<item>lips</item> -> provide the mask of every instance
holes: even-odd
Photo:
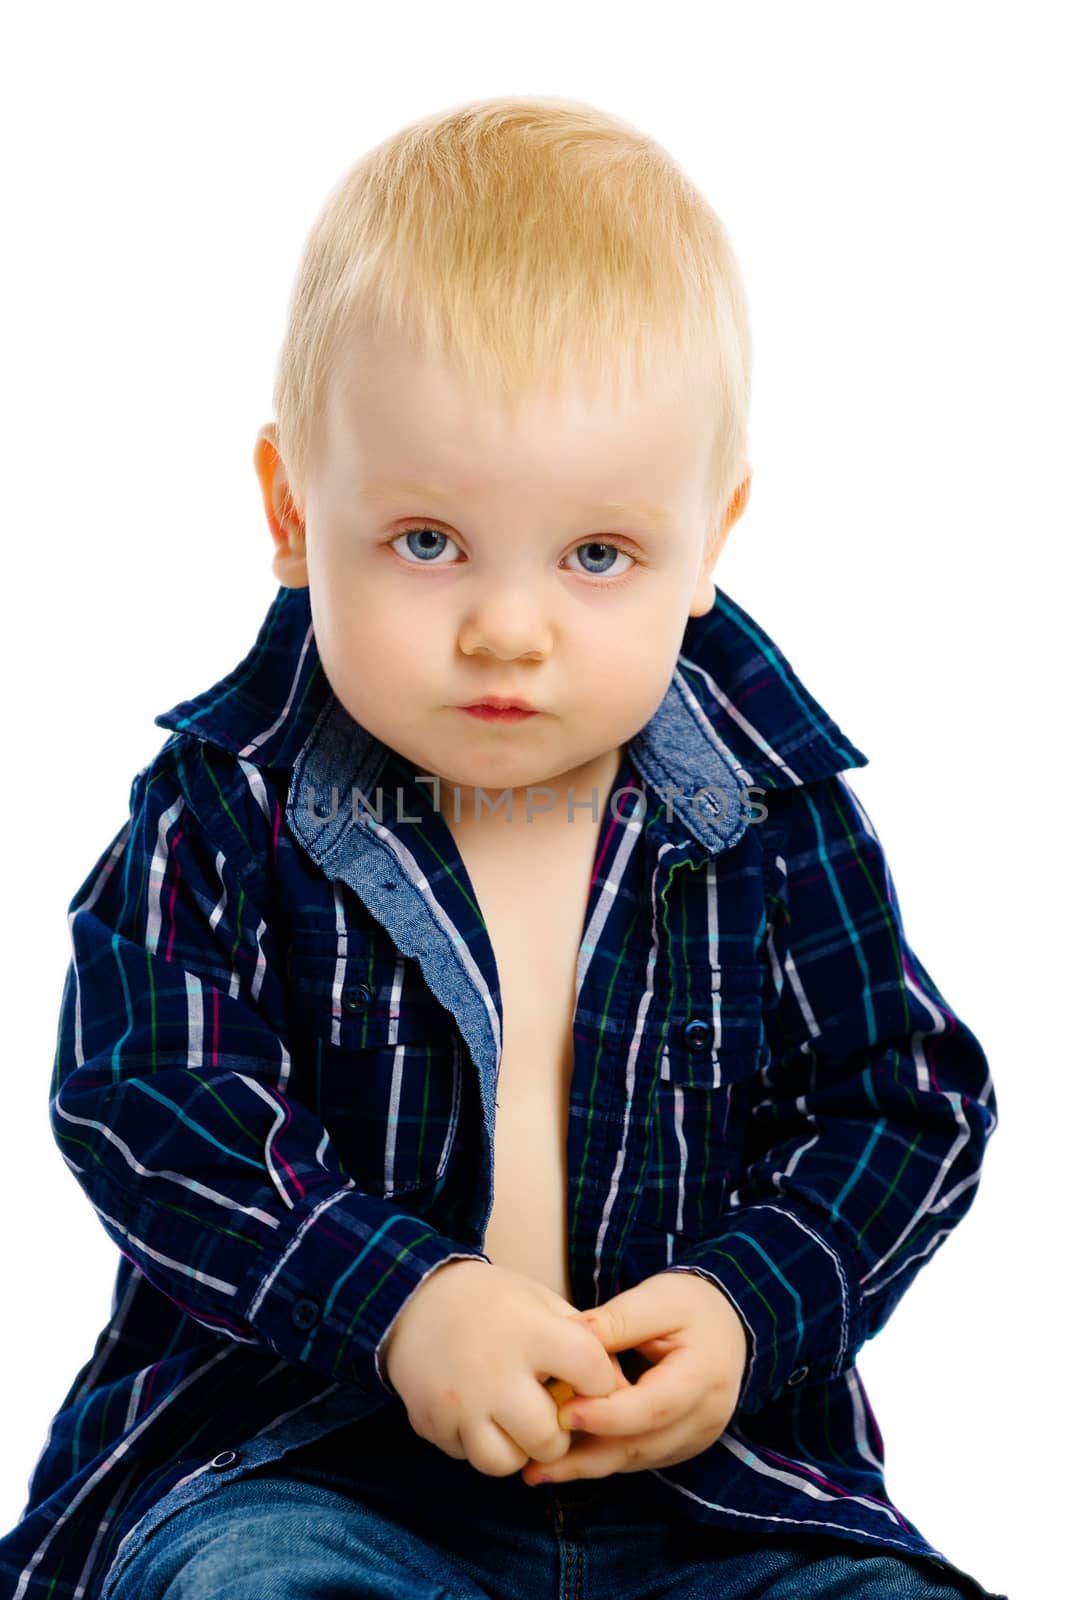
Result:
[[[518,722],[527,720],[538,714],[534,709],[517,707],[513,705],[505,706],[482,703],[474,703],[460,708],[468,715],[481,720],[500,722]]]

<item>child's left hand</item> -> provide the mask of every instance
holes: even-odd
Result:
[[[526,1484],[639,1471],[671,1465],[693,1457],[713,1444],[729,1422],[739,1398],[748,1353],[745,1327],[727,1296],[708,1280],[688,1271],[656,1274],[588,1312],[575,1313],[590,1326],[608,1352],[633,1349],[655,1363],[637,1381],[604,1398],[576,1396],[560,1406],[560,1425],[578,1430],[565,1456],[552,1464],[530,1461],[521,1471]]]

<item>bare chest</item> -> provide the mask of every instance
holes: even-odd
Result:
[[[566,1151],[573,1055],[573,1033],[578,955],[596,845],[595,830],[571,829],[567,837],[512,844],[510,849],[460,845],[495,955],[501,994],[502,1053],[498,1080],[494,1154],[494,1195],[485,1248],[492,1261],[534,1277],[572,1303],[568,1266]]]

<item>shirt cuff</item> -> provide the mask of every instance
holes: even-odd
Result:
[[[865,1338],[859,1284],[839,1250],[814,1223],[814,1215],[794,1205],[753,1203],[717,1218],[715,1235],[678,1253],[667,1271],[694,1271],[713,1282],[730,1300],[746,1328],[748,1356],[736,1410],[748,1413],[758,1412],[787,1388],[836,1376],[852,1363]]]
[[[430,1273],[452,1259],[491,1260],[484,1252],[444,1236],[424,1220],[401,1211],[393,1201],[367,1195],[347,1185],[312,1204],[296,1219],[265,1273],[261,1258],[247,1275],[240,1291],[247,1321],[259,1337],[286,1360],[307,1365],[329,1379],[397,1395],[380,1364],[381,1347],[407,1299]]]

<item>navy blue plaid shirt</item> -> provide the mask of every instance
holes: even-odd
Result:
[[[278,589],[251,652],[216,685],[154,719],[170,736],[132,782],[128,816],[69,903],[71,945],[48,1107],[57,1147],[119,1253],[111,1318],[54,1416],[19,1524],[0,1541],[3,1593],[33,1600],[80,1598],[175,1505],[376,1410],[395,1392],[379,1366],[380,1345],[411,1292],[443,1262],[485,1255],[501,1026],[499,975],[474,891],[447,825],[413,766],[357,724],[333,696],[317,655],[307,589]],[[866,763],[753,619],[719,587],[712,611],[689,621],[672,681],[653,719],[627,746],[602,817],[579,958],[567,1148],[568,1256],[575,1305],[591,1307],[663,1269],[702,1273],[729,1297],[745,1325],[749,1354],[738,1408],[721,1437],[699,1456],[647,1475],[648,1491],[695,1521],[783,1538],[815,1531],[944,1560],[886,1494],[881,1437],[856,1365],[857,1355],[970,1206],[997,1109],[986,1056],[909,946],[883,848],[843,772]]]

